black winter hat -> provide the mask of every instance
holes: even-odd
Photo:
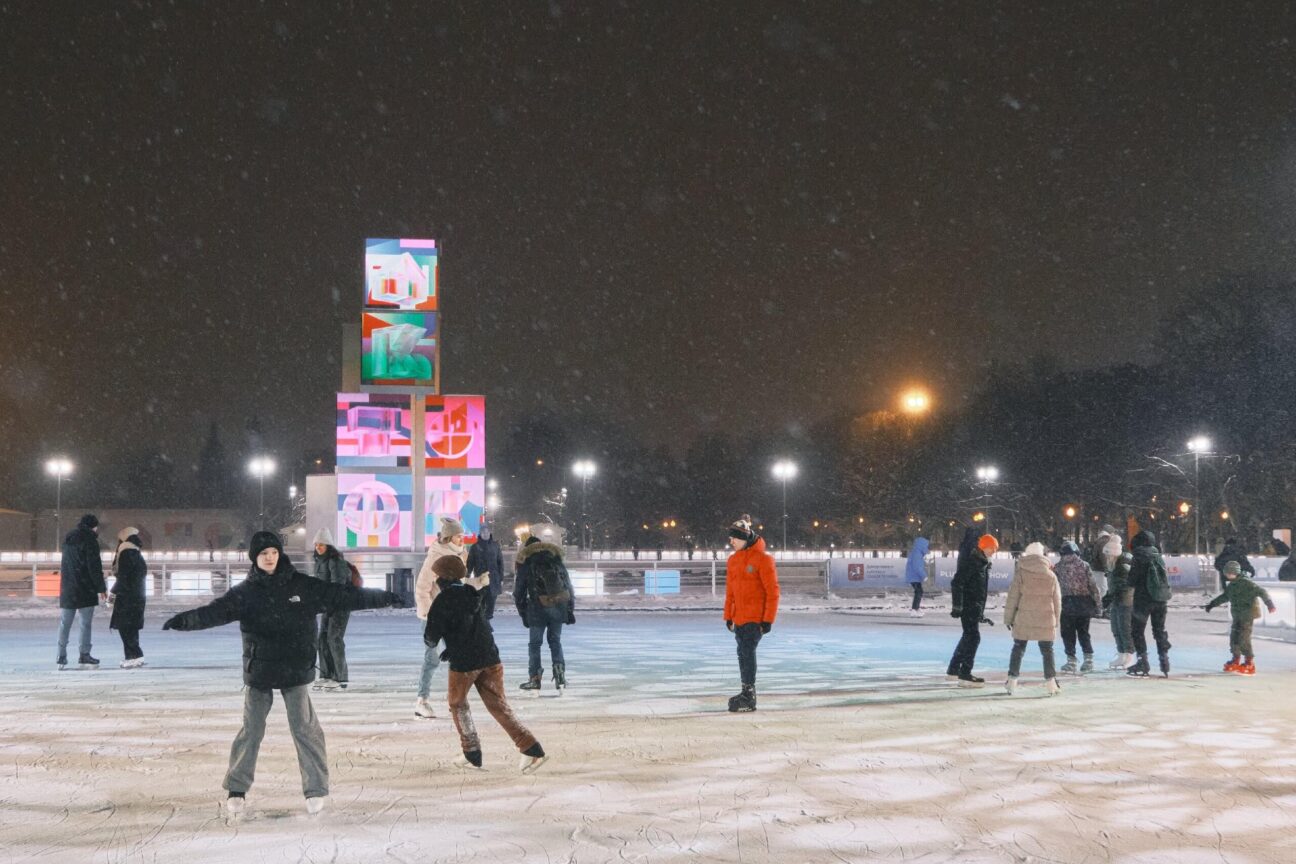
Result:
[[[755,541],[756,535],[752,527],[750,515],[744,514],[741,518],[735,521],[731,526],[728,532],[729,537],[742,540],[749,544]]]
[[[283,543],[278,533],[267,531],[258,531],[252,535],[249,545],[248,554],[253,563],[262,551],[272,547],[283,553]]]
[[[99,519],[93,514],[85,514],[80,519],[78,523],[78,527],[82,527],[90,529],[96,529],[99,525]]]

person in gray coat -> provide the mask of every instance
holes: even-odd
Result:
[[[342,690],[347,689],[349,677],[345,651],[345,634],[351,612],[344,608],[326,610],[322,613],[318,638],[318,661],[319,677],[311,689]],[[314,537],[314,577],[328,584],[352,585],[351,568],[334,545],[331,533],[327,528],[321,528]]]

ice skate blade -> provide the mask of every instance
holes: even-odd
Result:
[[[535,773],[544,763],[548,761],[549,757],[547,756],[535,757],[523,756],[520,766],[521,774],[528,775]]]

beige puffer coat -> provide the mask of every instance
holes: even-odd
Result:
[[[1047,558],[1038,554],[1024,554],[1018,559],[1005,604],[1004,623],[1010,629],[1014,639],[1032,641],[1051,641],[1056,640],[1060,623],[1062,600],[1059,583]]]

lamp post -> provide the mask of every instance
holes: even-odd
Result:
[[[587,539],[587,484],[590,477],[594,476],[597,470],[597,465],[591,460],[583,459],[576,461],[573,465],[573,471],[582,481],[581,518],[581,542],[582,550],[588,551]]]
[[[273,474],[276,466],[273,459],[263,456],[259,456],[250,460],[248,464],[249,473],[259,480],[260,490],[259,524],[261,529],[265,529],[264,492],[264,486],[265,478]]]
[[[999,478],[999,470],[993,464],[976,467],[975,473],[978,480],[982,483],[984,504],[983,508],[985,515],[985,532],[990,534],[990,519],[989,486]]]
[[[913,388],[902,393],[900,399],[900,405],[903,412],[914,417],[920,416],[928,412],[931,407],[931,398],[928,392],[920,388]]]
[[[785,553],[787,549],[787,523],[788,519],[787,506],[787,483],[797,475],[798,469],[795,462],[786,459],[782,459],[775,462],[772,468],[772,475],[782,483],[782,548]]]
[[[1199,435],[1188,441],[1187,446],[1194,456],[1194,556],[1200,555],[1199,541],[1200,533],[1200,498],[1199,475],[1199,461],[1202,454],[1210,455],[1212,443],[1208,437]]]
[[[58,551],[61,531],[61,484],[64,478],[72,473],[74,465],[66,457],[56,457],[48,460],[45,465],[46,472],[56,478],[56,528],[54,540],[54,549]]]

